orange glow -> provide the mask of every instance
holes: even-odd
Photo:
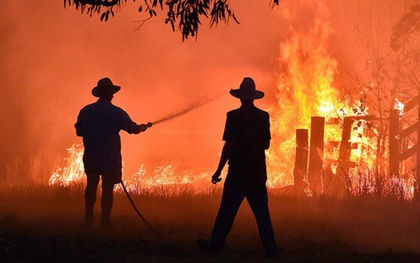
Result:
[[[280,61],[288,69],[280,74],[278,89],[278,104],[271,110],[273,140],[273,144],[267,154],[269,169],[271,176],[268,182],[268,186],[275,187],[293,184],[292,170],[294,165],[295,151],[295,129],[300,128],[309,129],[311,116],[322,116],[326,118],[324,139],[326,147],[329,142],[341,141],[341,125],[344,117],[354,115],[358,102],[352,104],[342,99],[338,88],[334,86],[334,79],[337,69],[337,60],[327,52],[332,30],[329,24],[329,11],[321,2],[315,8],[317,18],[312,28],[305,33],[295,32],[290,40],[282,43],[280,47]],[[373,159],[366,157],[374,151],[374,139],[365,136],[365,121],[361,121],[356,132],[352,133],[350,141],[358,145],[357,149],[352,150],[350,160],[360,164],[362,160],[369,160],[365,168],[373,164]],[[324,159],[324,165],[331,165],[334,171],[336,167],[335,162],[338,158],[338,148],[325,148]],[[327,125],[334,118],[339,120],[338,125]],[[367,107],[363,111],[357,110],[357,115],[367,115]]]
[[[67,149],[69,156],[65,160],[67,165],[63,168],[57,168],[55,172],[51,176],[49,180],[49,185],[53,185],[57,184],[66,186],[73,182],[78,182],[84,179],[83,153],[83,146],[79,144],[74,144],[69,148]]]
[[[193,189],[195,194],[203,193],[210,191],[212,187],[207,186],[210,176],[206,173],[196,175],[191,171],[178,171],[171,165],[156,167],[151,173],[145,169],[142,163],[135,174],[127,176],[123,176],[124,183],[129,190],[139,192],[154,192],[159,191],[160,193],[173,194],[185,190],[181,187],[187,185]],[[56,170],[51,176],[49,180],[49,185],[56,185],[67,186],[73,183],[79,183],[85,180],[83,161],[83,146],[80,144],[74,144],[69,148],[67,149],[69,156],[65,159],[66,165],[62,168],[57,168]],[[117,190],[122,190],[121,187],[117,187]]]
[[[228,58],[221,59],[196,43],[183,43],[180,49],[171,38],[163,39],[155,50],[153,42],[145,41],[130,47],[124,40],[107,49],[122,51],[114,60],[120,64],[114,65],[116,72],[109,76],[124,88],[116,97],[116,104],[127,110],[136,122],[152,121],[175,109],[182,109],[186,104],[227,93],[230,88],[234,88],[245,74],[251,74],[259,85],[259,79],[275,79],[275,88],[262,87],[268,96],[276,97],[275,102],[261,107],[270,111],[272,139],[270,148],[267,152],[268,180],[267,184],[271,189],[293,185],[293,172],[295,157],[295,129],[309,129],[311,116],[322,116],[326,118],[324,141],[324,168],[329,167],[336,173],[344,117],[353,116],[363,117],[370,115],[369,108],[357,100],[351,100],[345,96],[336,80],[338,72],[338,60],[331,50],[332,37],[335,32],[330,22],[332,14],[324,1],[306,1],[312,16],[306,21],[296,21],[294,10],[286,4],[278,10],[285,21],[291,22],[279,30],[289,31],[290,35],[276,41],[277,49],[261,48],[260,52],[265,56],[252,65],[243,54],[252,54],[259,57],[254,47],[272,41],[271,36],[277,32],[250,39],[248,29],[239,29],[241,42],[222,55]],[[130,190],[153,190],[164,187],[191,186],[196,193],[212,188],[210,181],[211,172],[196,172],[195,166],[200,166],[201,170],[213,171],[217,164],[217,153],[221,148],[220,139],[223,127],[225,112],[234,108],[231,101],[214,101],[211,109],[200,109],[169,123],[157,127],[139,137],[123,137],[123,150],[130,153],[122,156],[125,163],[123,179]],[[349,171],[350,191],[356,193],[362,182],[361,174],[370,174],[375,164],[377,131],[362,118],[353,122],[350,142],[352,146],[350,161],[357,165]],[[68,150],[67,164],[62,168],[57,168],[48,183],[67,185],[71,182],[84,180],[81,145],[74,144]],[[91,66],[93,72],[82,80],[70,78],[68,86],[87,87],[109,69],[105,67],[97,69],[99,64],[107,65],[108,61],[96,53],[98,63]],[[229,45],[217,37],[202,34],[199,44],[209,41],[219,53]],[[91,102],[89,89],[80,90],[80,100],[73,102],[69,110],[75,115],[75,109]],[[401,185],[409,195],[412,191],[412,180],[393,179],[390,183]],[[161,25],[151,24],[143,28],[146,33],[163,31]],[[268,65],[263,63],[267,57],[276,58],[276,72],[272,72]],[[166,63],[155,65],[160,54],[157,50],[165,50]],[[231,29],[219,28],[223,37],[232,33],[239,34]],[[182,151],[189,160],[179,161],[174,153]],[[109,27],[122,35],[115,20]],[[65,127],[75,121],[75,116],[67,117]],[[368,176],[370,191],[374,191],[373,178]],[[236,68],[227,65],[226,61],[235,61]],[[402,102],[397,102],[395,107],[403,111]],[[249,48],[245,48],[247,41],[256,41]],[[151,52],[138,52],[138,46]],[[270,18],[272,23],[279,23],[278,18]],[[107,36],[102,35],[103,43],[107,43]],[[209,111],[216,119],[207,118]],[[179,57],[187,57],[186,62],[180,61]],[[74,140],[74,134],[69,132],[68,137]],[[195,70],[191,75],[190,62]],[[162,72],[170,75],[162,79]],[[97,44],[89,42],[93,48]],[[133,62],[135,59],[145,64]],[[74,68],[79,68],[76,60]],[[163,165],[159,158],[165,159]],[[188,148],[182,143],[189,143]],[[143,56],[136,57],[137,52]],[[191,86],[197,86],[193,91]]]
[[[394,105],[394,109],[398,110],[400,113],[401,116],[404,112],[404,106],[405,106],[402,102],[397,99],[399,98],[396,98],[395,101]]]
[[[328,48],[329,40],[332,29],[329,24],[329,14],[327,8],[321,2],[315,7],[316,13],[316,19],[313,28],[304,33],[294,32],[293,36],[287,41],[282,42],[280,46],[280,63],[286,64],[287,70],[281,73],[278,81],[277,90],[278,105],[272,105],[270,112],[273,138],[271,147],[267,154],[268,172],[269,176],[268,187],[275,188],[293,184],[292,172],[294,163],[295,145],[295,128],[309,128],[311,116],[325,116],[327,122],[333,118],[341,118],[351,114],[357,105],[351,105],[346,101],[341,100],[339,91],[333,84],[337,66],[337,60],[329,54]],[[193,175],[192,171],[174,171],[173,164],[156,168],[153,173],[146,171],[142,163],[137,172],[131,176],[123,176],[128,185],[138,185],[142,188],[151,188],[164,185],[196,184],[200,180],[206,178],[209,182],[210,174]],[[74,145],[69,151],[70,155],[67,167],[56,172],[50,179],[50,183],[61,183],[66,184],[70,180],[80,180],[83,172],[80,162],[81,154],[75,151],[81,151],[81,147]],[[352,134],[351,142],[357,143],[358,147],[352,151],[351,160],[360,164],[362,160],[368,160],[367,167],[373,165],[373,159],[366,157],[371,151],[374,144],[373,140],[364,136],[364,125],[362,120],[356,135]],[[341,137],[340,125],[325,125],[325,142],[334,141],[340,141]],[[335,163],[330,162],[338,159],[338,149],[327,149],[324,159],[334,168]],[[196,189],[210,186],[205,184],[201,186],[194,185]],[[358,113],[365,116],[367,111]]]

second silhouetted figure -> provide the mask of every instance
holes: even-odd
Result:
[[[229,168],[224,187],[221,204],[219,210],[211,236],[210,241],[198,239],[198,245],[205,251],[216,252],[220,251],[224,248],[226,239],[231,229],[238,210],[244,198],[246,198],[255,216],[264,250],[267,256],[272,257],[278,257],[278,251],[272,227],[268,206],[268,199],[266,185],[267,176],[265,158],[265,150],[269,148],[271,138],[269,117],[268,113],[255,107],[253,103],[254,99],[259,99],[265,96],[263,92],[256,90],[254,82],[252,78],[245,78],[238,89],[234,89],[230,91],[231,95],[240,99],[242,104],[240,108],[227,113],[227,118],[223,138],[225,142],[218,167],[212,178],[212,182],[215,184],[220,181],[221,172],[227,161],[229,161]]]

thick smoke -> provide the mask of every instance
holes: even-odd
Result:
[[[66,156],[65,149],[81,139],[76,137],[73,125],[80,109],[84,106],[95,101],[90,92],[100,78],[107,76],[123,88],[114,98],[115,104],[125,109],[137,123],[144,123],[155,120],[214,97],[218,99],[180,117],[161,124],[138,136],[123,135],[123,156],[127,174],[136,171],[141,163],[156,165],[174,163],[186,169],[211,170],[215,168],[222,143],[221,139],[226,111],[239,106],[239,102],[227,94],[229,90],[238,87],[244,76],[254,77],[258,88],[266,92],[266,97],[257,105],[267,108],[274,104],[280,95],[276,89],[278,76],[283,66],[278,60],[280,44],[294,33],[294,29],[305,30],[314,20],[312,5],[304,1],[282,1],[279,7],[271,9],[268,3],[253,1],[231,3],[241,24],[232,22],[227,26],[222,24],[209,30],[204,20],[197,40],[191,39],[182,43],[180,33],[173,33],[160,16],[148,22],[136,31],[139,15],[136,11],[136,3],[129,2],[106,23],[99,21],[99,17],[83,15],[72,8],[63,8],[62,1],[25,2],[6,0],[2,5],[0,27],[2,33],[0,74],[2,81],[0,110],[1,142],[0,160],[2,171],[12,171],[31,163],[41,163],[38,168],[45,181],[58,162]],[[357,37],[349,28],[362,28],[367,22],[382,23],[388,33],[401,14],[403,8],[417,1],[340,1],[309,1],[327,5],[331,13],[331,22],[334,32],[331,42],[331,51],[333,55],[350,58],[360,67],[360,55],[356,46],[349,47],[347,43],[353,43]],[[377,22],[375,16],[380,7],[390,15]]]
[[[226,111],[239,105],[238,101],[228,95],[230,88],[237,88],[245,75],[254,77],[259,88],[269,93],[271,84],[275,82],[275,61],[279,39],[278,28],[273,26],[267,27],[267,22],[274,25],[279,19],[275,10],[271,10],[268,5],[254,4],[244,5],[236,4],[241,24],[220,25],[210,30],[204,25],[197,40],[192,39],[182,43],[180,33],[173,33],[160,16],[137,29],[139,17],[134,3],[129,3],[106,23],[101,23],[98,17],[88,17],[71,8],[64,9],[61,1],[49,1],[25,3],[8,0],[2,6],[0,28],[2,32],[0,73],[2,82],[1,122],[2,126],[0,159],[3,170],[13,170],[12,166],[24,167],[36,156],[41,156],[43,179],[47,179],[56,162],[66,157],[66,148],[81,140],[75,136],[74,125],[79,109],[95,100],[90,91],[99,79],[106,75],[123,88],[112,101],[127,111],[135,122],[142,123],[155,120],[214,97],[219,99],[183,116],[160,125],[139,136],[122,135],[123,143],[123,156],[127,172],[135,171],[141,163],[177,163],[181,166],[202,169],[215,166],[222,143],[221,139]],[[267,17],[263,22],[259,17]]]

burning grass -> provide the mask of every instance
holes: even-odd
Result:
[[[132,193],[134,200],[146,218],[155,226],[170,237],[160,236],[146,227],[138,218],[122,192],[116,191],[113,214],[113,220],[117,229],[107,232],[96,229],[89,231],[82,227],[84,185],[79,183],[68,186],[51,186],[35,184],[20,187],[0,186],[4,202],[0,202],[0,237],[2,258],[16,262],[47,261],[52,258],[61,262],[90,261],[132,262],[137,261],[170,262],[217,262],[221,261],[242,262],[253,262],[262,260],[263,255],[255,222],[248,204],[244,202],[239,212],[228,241],[228,252],[218,256],[203,254],[196,248],[195,239],[209,237],[221,197],[221,189],[196,195],[193,190],[184,185],[170,195],[161,194],[168,189],[162,188],[156,192],[147,191]],[[278,242],[284,256],[283,262],[415,262],[420,259],[420,207],[414,203],[389,197],[379,199],[369,193],[338,198],[330,196],[316,197],[301,197],[271,193],[269,198],[272,220]],[[97,204],[96,214],[101,213]]]

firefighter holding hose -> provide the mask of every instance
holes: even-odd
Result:
[[[80,111],[75,126],[77,136],[83,137],[84,152],[83,159],[84,167],[87,178],[87,184],[85,192],[85,222],[87,226],[92,226],[94,217],[93,212],[96,199],[96,195],[98,184],[101,177],[102,181],[102,194],[101,203],[102,213],[100,221],[100,226],[106,228],[110,226],[110,219],[113,202],[113,193],[114,185],[121,182],[122,172],[121,141],[119,134],[120,130],[124,130],[130,134],[138,134],[145,131],[153,125],[150,123],[137,125],[123,109],[116,106],[111,103],[115,93],[119,91],[121,87],[114,85],[109,78],[103,78],[98,81],[97,86],[92,89],[92,95],[99,98],[96,102],[86,106]]]

